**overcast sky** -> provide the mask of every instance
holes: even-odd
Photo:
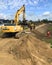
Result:
[[[52,0],[0,0],[0,18],[4,19],[2,18],[7,19],[14,19],[16,11],[21,7],[22,7],[23,4],[25,4],[26,12],[26,19],[29,20],[35,20],[33,21],[40,19],[40,20],[43,19],[48,18],[46,19],[52,20]],[[20,18],[23,18],[21,16],[23,15],[21,15]]]

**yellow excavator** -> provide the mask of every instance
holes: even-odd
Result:
[[[15,33],[15,37],[18,38],[19,32],[20,34],[23,30],[23,26],[22,26],[18,24],[19,22],[19,16],[23,11],[23,23],[25,23],[25,5],[23,5],[16,13],[14,20],[15,21],[9,24],[7,23],[6,25],[5,23],[3,27],[2,25],[2,32],[5,33],[11,34],[12,32],[12,34]]]

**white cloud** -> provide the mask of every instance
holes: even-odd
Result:
[[[51,12],[47,11],[42,14],[45,16],[50,15],[50,13]]]
[[[52,20],[52,13],[48,11],[46,12],[42,13],[44,14],[38,15],[38,19],[43,20],[41,19],[45,19]]]
[[[0,13],[0,18],[4,18],[4,19],[12,19],[12,17],[14,17],[14,15],[12,16],[10,14],[12,14],[13,11],[12,11],[13,9],[16,8],[16,10],[19,9],[24,4],[28,6],[28,5],[33,5],[32,7],[29,8],[28,10],[33,10],[34,8],[33,8],[34,5],[38,5],[39,4],[39,2],[44,2],[48,0],[0,0],[0,10],[2,12],[2,10],[4,11],[6,8],[8,13],[8,6],[10,9],[11,10],[11,13],[9,14],[9,13],[8,14]],[[26,16],[27,19],[33,19],[33,20],[42,19],[47,17],[47,18],[51,18],[52,16],[51,13],[49,11],[44,12],[44,13],[38,16],[35,15],[28,15]],[[42,8],[42,6],[36,6],[35,8],[37,8],[37,9],[42,9],[45,8],[47,5],[44,5],[43,8]],[[45,7],[44,6],[45,6]],[[32,12],[31,13],[32,13]]]
[[[38,4],[41,0],[2,0],[0,2],[0,9],[5,9],[9,7],[11,9],[17,8],[22,6],[23,4],[28,5],[33,5],[33,6]],[[45,0],[42,0],[43,1]]]
[[[9,19],[14,19],[12,17],[15,15],[11,15],[7,14],[7,15],[3,13],[0,13],[0,19],[6,19],[4,20]]]
[[[5,14],[1,13],[0,14],[0,19],[6,19],[7,16]]]
[[[6,9],[7,7],[4,2],[1,2],[0,0],[0,9]]]
[[[8,0],[4,1],[6,0],[2,1],[4,0],[0,1],[0,8],[7,8],[9,5],[11,10],[12,9],[16,7],[22,6],[23,4],[28,5],[34,5],[38,4],[39,0]]]
[[[38,4],[40,1],[41,0],[34,0],[34,4]]]

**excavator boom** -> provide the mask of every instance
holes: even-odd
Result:
[[[23,5],[16,13],[14,21],[15,24],[18,24],[19,20],[19,16],[23,11],[23,21],[25,21],[25,5]]]

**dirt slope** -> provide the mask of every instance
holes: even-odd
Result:
[[[48,45],[47,43],[41,41],[35,37],[34,38],[34,34],[32,33],[28,34],[25,34],[27,35],[23,36],[19,39],[10,38],[6,38],[4,39],[0,38],[0,65],[52,65],[52,51],[51,53],[52,50]]]
[[[35,28],[35,29],[41,33],[44,34],[47,32],[48,28],[50,25],[51,24],[43,24],[38,26]]]

